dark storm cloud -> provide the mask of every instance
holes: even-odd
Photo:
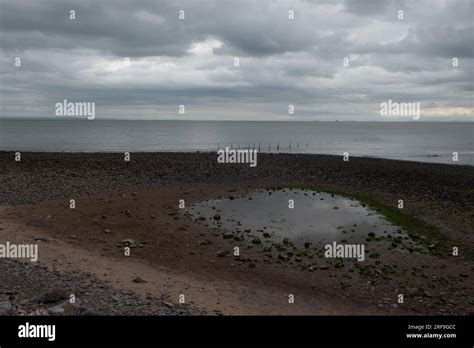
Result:
[[[473,34],[472,1],[405,1],[399,0],[347,1],[235,1],[204,1],[46,0],[0,0],[1,84],[0,88],[1,116],[50,116],[53,104],[63,98],[95,101],[105,116],[170,117],[179,104],[193,105],[198,118],[206,118],[210,108],[223,118],[231,114],[229,107],[243,119],[259,117],[270,119],[285,116],[288,104],[294,104],[302,117],[336,116],[359,119],[377,118],[374,106],[387,99],[414,100],[440,108],[461,107],[468,113],[472,108]],[[76,19],[69,20],[69,10],[75,10]],[[21,58],[21,67],[14,67],[15,57]],[[184,10],[185,20],[178,19],[179,10]],[[289,10],[294,11],[295,20],[288,20]],[[240,67],[233,66],[234,58],[239,58]],[[459,66],[453,67],[453,58],[459,59]],[[348,58],[349,66],[343,67],[343,59]],[[125,58],[130,58],[130,65],[124,66]],[[398,18],[401,9],[404,19]]]

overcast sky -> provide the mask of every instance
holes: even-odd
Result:
[[[380,102],[420,102],[422,119],[451,120],[473,120],[473,76],[474,6],[471,0],[447,1],[435,0],[297,1],[218,0],[212,1],[80,0],[0,0],[0,79],[0,117],[23,116],[54,116],[55,104],[65,99],[74,102],[95,102],[96,118],[205,119],[230,120],[388,120],[380,115]],[[177,107],[185,104],[185,115],[179,115]],[[296,108],[293,115],[287,114],[290,103]],[[16,57],[21,58],[21,67],[14,66]],[[458,58],[459,66],[453,66],[453,57]],[[75,19],[70,19],[70,10],[75,10]],[[234,66],[234,58],[239,58],[239,67]],[[289,18],[290,10],[294,11],[294,19]],[[344,58],[348,58],[348,66],[344,66]],[[185,18],[178,18],[183,9]]]

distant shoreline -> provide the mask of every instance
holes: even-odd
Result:
[[[310,123],[314,122],[329,123],[461,123],[474,124],[474,119],[470,121],[468,120],[433,120],[432,118],[426,119],[420,118],[422,119],[416,121],[403,119],[401,120],[396,120],[387,118],[387,120],[307,120],[237,120],[231,119],[233,120],[195,119],[191,119],[187,118],[183,119],[176,118],[162,119],[156,119],[144,118],[140,119],[120,118],[103,118],[97,117],[90,122],[105,121],[128,121],[132,122],[139,121],[144,121],[191,122],[271,122],[288,123],[295,122],[306,122]],[[0,121],[4,120],[15,121],[24,121],[28,120],[39,121],[76,121],[80,122],[89,121],[89,120],[80,118],[61,116],[63,117],[42,117],[21,116],[17,117],[0,117]]]

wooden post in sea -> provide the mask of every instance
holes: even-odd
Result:
[[[259,140],[258,152],[261,152],[260,149],[261,151],[261,147],[260,142]]]
[[[279,151],[279,141],[278,139],[277,146],[277,151]]]
[[[290,151],[291,149],[291,140],[290,138],[289,149]]]

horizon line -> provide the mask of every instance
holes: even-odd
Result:
[[[80,117],[67,117],[35,116],[14,116],[6,117],[0,116],[0,120],[57,120],[80,121],[93,121],[97,120],[102,121],[172,121],[187,122],[185,121],[194,122],[327,122],[340,123],[355,122],[366,123],[370,122],[385,123],[418,123],[422,122],[439,123],[474,123],[474,119],[470,120],[458,120],[460,119],[448,120],[444,119],[438,120],[432,118],[426,119],[413,120],[409,119],[405,120],[330,120],[262,120],[240,119],[227,119],[223,120],[209,119],[161,119],[139,118],[135,119],[129,118],[97,118],[90,120]]]

